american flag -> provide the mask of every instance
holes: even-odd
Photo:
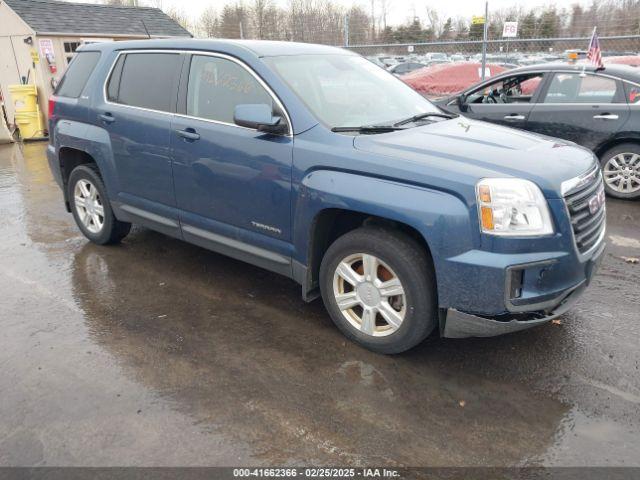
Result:
[[[595,28],[590,42],[587,57],[592,65],[593,65],[598,69],[604,69],[604,65],[602,59],[602,54],[599,39]]]

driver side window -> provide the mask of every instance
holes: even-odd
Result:
[[[542,83],[544,73],[537,73],[533,74],[525,74],[506,77],[483,87],[469,94],[467,98],[467,103],[507,104],[516,103],[530,103],[532,99],[539,89]]]
[[[230,124],[234,124],[234,108],[240,104],[267,104],[273,108],[273,101],[270,95],[247,70],[233,61],[213,56],[194,55],[191,63],[187,93],[187,115]]]

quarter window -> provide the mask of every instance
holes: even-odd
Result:
[[[56,90],[55,94],[64,97],[76,98],[79,97],[96,65],[100,56],[100,52],[79,52],[73,60]]]
[[[266,104],[274,108],[273,100],[271,96],[253,76],[244,68],[233,61],[222,58],[210,56],[194,55],[191,62],[187,94],[187,115],[227,123],[234,124],[234,111],[236,106],[242,104]]]
[[[629,84],[625,84],[627,103],[633,104],[640,105],[640,86]]]
[[[118,59],[116,64],[113,69],[111,76],[108,83],[107,90],[107,97],[109,101],[117,102],[118,98],[119,88],[122,71],[123,66],[126,55],[121,55]]]
[[[554,75],[544,100],[544,103],[582,103],[586,104],[601,103],[620,103],[619,84],[616,80],[598,75],[571,73],[558,73]]]
[[[173,111],[173,103],[177,93],[178,64],[181,58],[179,54],[169,53],[131,53],[126,55],[121,68],[121,75],[119,77],[119,86],[111,84],[118,81],[117,72],[120,68],[117,64],[114,70],[114,74],[110,79],[107,89],[109,99],[121,104],[161,111],[169,112]]]

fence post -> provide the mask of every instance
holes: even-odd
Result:
[[[487,47],[488,33],[488,21],[489,23],[488,14],[488,0],[485,4],[485,13],[483,34],[482,55],[482,71],[481,78],[484,82],[485,78],[486,58]]]
[[[344,17],[344,45],[345,47],[349,47],[349,15],[347,12]]]

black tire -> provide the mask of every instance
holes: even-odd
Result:
[[[600,158],[600,164],[604,174],[605,166],[609,160],[618,155],[627,153],[640,155],[640,144],[632,143],[626,143],[624,144],[617,145],[603,153]],[[605,180],[605,190],[608,195],[615,198],[624,199],[636,199],[640,198],[640,190],[633,192],[626,193],[617,191],[610,187]],[[635,172],[629,172],[634,174],[638,182],[640,182],[640,162],[638,162]]]
[[[320,287],[324,303],[333,321],[346,337],[368,349],[378,353],[391,354],[401,353],[421,343],[438,325],[436,286],[433,266],[430,256],[421,245],[409,236],[401,232],[379,226],[367,226],[350,232],[337,239],[329,248],[322,259],[320,271]],[[347,320],[338,306],[334,293],[333,285],[336,269],[343,259],[358,253],[373,255],[389,266],[396,274],[404,289],[406,301],[406,311],[404,319],[396,331],[386,336],[375,336],[367,334],[358,329]]]
[[[119,243],[129,232],[131,228],[131,224],[126,222],[122,222],[116,219],[113,213],[108,195],[97,166],[93,164],[85,164],[77,167],[71,172],[67,186],[68,190],[68,197],[72,213],[77,224],[82,233],[92,242],[100,245],[113,244]],[[74,193],[76,185],[81,180],[87,180],[96,188],[104,211],[102,228],[97,232],[91,232],[80,219],[79,216]]]

